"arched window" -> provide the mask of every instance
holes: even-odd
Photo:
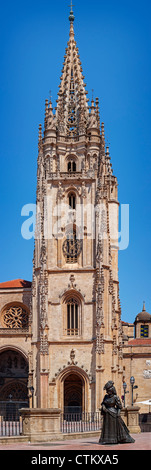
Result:
[[[76,197],[74,193],[70,193],[68,197],[69,197],[69,205],[71,209],[75,210],[76,208]]]
[[[76,162],[73,160],[72,160],[68,162],[68,172],[76,172]]]
[[[73,337],[81,336],[82,332],[82,317],[83,303],[83,299],[81,295],[76,289],[72,288],[64,294],[62,301],[62,305],[63,325],[63,334],[67,337]]]
[[[67,335],[70,336],[77,336],[79,333],[79,305],[75,299],[73,298],[69,300],[68,299],[67,308]]]

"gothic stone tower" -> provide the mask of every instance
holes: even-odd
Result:
[[[32,337],[29,368],[29,386],[33,386],[35,391],[34,407],[70,409],[89,411],[98,410],[102,399],[104,383],[113,378],[119,394],[121,394],[122,378],[122,337],[118,274],[118,211],[117,178],[113,175],[108,146],[106,149],[103,122],[100,128],[99,101],[93,99],[89,108],[79,54],[74,35],[74,15],[71,7],[70,17],[70,34],[65,54],[56,108],[53,113],[51,101],[46,100],[44,134],[39,126],[39,146],[37,180],[37,219],[33,268],[32,297]]]

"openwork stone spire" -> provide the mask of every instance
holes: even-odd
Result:
[[[85,89],[86,86],[84,82],[84,78],[78,49],[74,37],[74,29],[73,25],[74,19],[72,4],[69,18],[70,24],[69,42],[68,42],[64,58],[63,68],[62,70],[61,81],[59,86],[60,90],[58,94],[57,106],[56,111],[56,120],[57,126],[59,133],[64,132],[62,133],[68,136],[75,136],[79,134],[79,126],[81,129],[81,119],[83,132],[85,132],[89,117],[89,109],[88,105],[87,92]],[[60,126],[60,122],[64,122],[64,129]]]

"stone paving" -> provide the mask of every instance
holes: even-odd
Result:
[[[131,436],[135,439],[135,443],[129,444],[122,444],[110,446],[102,446],[98,444],[98,438],[94,437],[85,438],[85,439],[68,440],[48,443],[42,444],[19,443],[5,444],[0,444],[0,450],[36,450],[34,451],[41,450],[57,450],[55,451],[64,450],[99,450],[97,451],[104,450],[112,450],[110,451],[119,450],[117,451],[124,450],[151,450],[151,433],[142,433],[138,434],[134,434]]]

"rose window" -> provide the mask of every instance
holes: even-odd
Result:
[[[23,307],[19,306],[12,306],[8,308],[3,312],[3,317],[2,319],[4,327],[9,328],[16,328],[16,329],[20,328],[24,328],[28,327],[28,313]]]

